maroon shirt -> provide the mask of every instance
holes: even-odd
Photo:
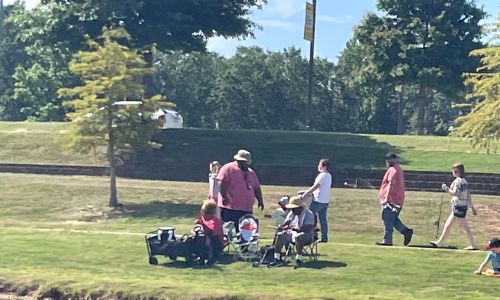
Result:
[[[392,182],[390,194],[388,196],[388,202],[392,204],[396,204],[402,207],[404,203],[405,193],[404,174],[398,163],[393,166],[388,168],[382,180],[382,181],[379,193],[379,199],[381,203],[383,202],[387,192],[389,182]]]

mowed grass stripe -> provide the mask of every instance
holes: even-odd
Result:
[[[314,290],[299,288],[295,280],[281,280],[295,274],[289,266],[277,269],[253,268],[248,263],[236,262],[226,265],[218,265],[213,268],[188,268],[182,263],[169,263],[156,267],[147,265],[143,240],[126,237],[114,236],[103,240],[101,234],[75,233],[48,233],[28,235],[22,233],[10,234],[1,247],[2,253],[14,258],[1,264],[2,274],[7,275],[17,268],[21,274],[29,272],[33,281],[58,282],[62,288],[96,289],[105,286],[113,290],[134,293],[138,287],[144,293],[160,285],[164,290],[159,294],[165,296],[172,293],[189,297],[207,294],[206,285],[210,285],[210,291],[217,295],[249,296],[248,294],[263,298],[270,296],[281,298],[294,297],[355,297],[378,296],[384,299],[409,298],[422,299],[430,296],[438,290],[441,297],[451,297],[458,286],[457,281],[461,281],[463,296],[479,292],[479,296],[487,296],[488,282],[493,283],[486,278],[482,281],[473,275],[469,265],[481,259],[483,253],[473,253],[461,257],[458,263],[456,259],[457,254],[435,251],[431,257],[427,251],[409,251],[399,248],[380,248],[373,247],[360,249],[359,245],[340,245],[335,243],[321,247],[320,263],[306,263],[306,267],[300,270],[301,276],[309,282],[314,283]],[[405,285],[394,284],[399,278],[406,278]],[[134,283],[134,287],[129,287],[127,283]],[[429,289],[429,294],[420,290]],[[480,293],[482,285],[485,293]],[[469,281],[474,285],[468,287]],[[36,262],[30,261],[35,258]]]
[[[143,242],[144,240],[145,234],[136,232],[114,231],[88,230],[84,230],[53,228],[17,227],[9,227],[9,230],[13,232],[36,232],[40,233],[47,232],[56,232],[72,234],[73,233],[95,235],[106,235],[131,236],[142,237]],[[468,253],[477,253],[477,251],[473,251],[456,248],[434,248],[429,245],[419,245],[399,246],[395,245],[387,248],[388,252],[392,249],[405,249],[409,251],[415,250],[416,251],[444,251]],[[351,243],[335,242],[333,241],[328,244],[335,246],[363,247],[374,248],[379,248],[381,247],[374,244]],[[272,239],[264,239],[260,238],[260,245],[263,245],[272,243]]]

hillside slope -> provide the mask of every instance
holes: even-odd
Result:
[[[407,170],[448,171],[452,163],[459,161],[464,163],[468,172],[500,173],[500,154],[487,154],[471,147],[468,141],[445,137],[377,135],[315,132],[267,131],[233,131],[194,129],[183,129],[179,130],[164,130],[154,138],[163,144],[162,148],[153,151],[144,155],[144,163],[164,163],[177,166],[206,165],[212,160],[229,161],[238,149],[245,148],[252,152],[255,166],[314,166],[320,157],[329,157],[335,166],[341,168],[355,168],[359,169],[384,168],[383,156],[389,151],[397,152],[402,158],[402,165]],[[0,122],[0,163],[60,164],[69,165],[105,165],[105,159],[92,155],[63,154],[53,138],[64,129],[64,123],[6,122]]]

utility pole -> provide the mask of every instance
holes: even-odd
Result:
[[[312,0],[312,4],[306,1],[306,16],[304,30],[304,39],[310,41],[309,61],[308,84],[308,93],[306,111],[306,129],[309,130],[311,129],[311,112],[313,89],[313,80],[314,58],[315,29],[316,7],[316,0]]]

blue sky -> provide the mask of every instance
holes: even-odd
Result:
[[[226,40],[222,38],[214,38],[209,41],[209,50],[217,52],[227,57],[232,56],[238,46],[256,45],[268,50],[279,51],[290,46],[294,46],[301,49],[304,56],[309,56],[309,42],[303,39],[303,27],[305,16],[305,0],[269,0],[262,10],[257,10],[252,14],[251,19],[262,26],[263,30],[255,32],[255,39],[248,39],[243,41],[233,40]],[[316,40],[315,45],[315,55],[335,61],[347,42],[352,36],[352,29],[362,18],[365,13],[376,11],[376,0],[317,0]],[[500,9],[499,0],[476,0],[477,5],[484,6],[485,10],[490,16],[490,22]]]
[[[217,52],[227,57],[233,56],[238,46],[244,46],[257,45],[267,50],[278,51],[293,46],[301,48],[304,56],[309,56],[309,42],[303,39],[303,25],[305,17],[305,0],[269,0],[262,10],[255,11],[249,18],[264,28],[255,32],[255,39],[249,38],[245,40],[214,38],[210,40],[208,46],[209,50]],[[353,26],[359,23],[365,13],[371,11],[376,11],[376,0],[317,0],[317,10],[315,56],[325,57],[332,61],[336,61],[336,57],[340,54],[346,43],[351,38]],[[485,11],[490,15],[489,21],[493,20],[494,16],[500,11],[500,5],[498,0],[476,0],[477,4],[484,7]],[[33,7],[40,0],[26,0],[27,7]],[[15,0],[4,0],[5,4],[11,3]]]

